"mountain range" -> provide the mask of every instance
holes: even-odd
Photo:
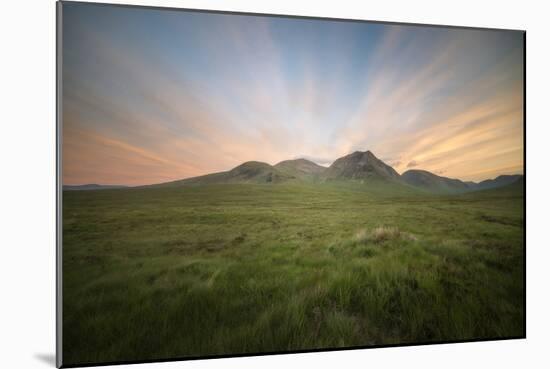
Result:
[[[233,183],[271,183],[275,184],[293,181],[312,182],[347,181],[351,180],[363,183],[385,181],[389,183],[412,187],[429,192],[444,194],[461,193],[502,187],[516,183],[523,185],[523,175],[504,175],[477,183],[473,182],[466,182],[437,175],[428,171],[416,169],[409,170],[400,175],[396,170],[379,159],[370,151],[357,151],[336,160],[327,168],[305,159],[286,160],[274,165],[256,161],[246,162],[228,171],[211,174],[148,186],[146,187],[165,187]]]

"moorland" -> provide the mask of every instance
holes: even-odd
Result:
[[[65,365],[330,348],[519,337],[524,335],[524,176],[505,176],[478,183],[464,182],[417,170],[401,174],[368,152],[357,152],[336,160],[328,169],[303,159],[285,161],[274,166],[259,162],[247,162],[229,171],[154,185],[129,188],[99,188],[63,191],[63,360]]]

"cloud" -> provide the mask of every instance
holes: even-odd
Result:
[[[385,163],[393,167],[401,165],[401,161],[399,159],[388,157],[380,157],[379,159]]]
[[[72,184],[89,183],[146,184],[178,179],[229,169],[249,160],[259,160],[274,164],[285,159],[303,157],[327,167],[337,158],[356,150],[370,150],[400,171],[413,167],[434,171],[444,168],[454,177],[478,179],[502,171],[523,170],[523,86],[521,38],[514,33],[337,22],[316,22],[294,19],[229,16],[179,12],[177,17],[151,18],[146,28],[138,11],[130,13],[89,6],[86,11],[70,13],[65,17],[63,122],[64,130],[64,179]],[[98,14],[102,20],[101,27],[97,25]]]
[[[382,50],[385,56],[378,56],[380,60],[403,60],[376,66],[374,78],[353,118],[348,123],[339,144],[348,151],[358,147],[369,148],[379,155],[402,158],[396,166],[399,172],[422,163],[422,169],[435,170],[444,164],[455,177],[471,177],[481,166],[497,166],[495,153],[513,151],[516,163],[523,160],[518,151],[523,145],[522,116],[523,112],[521,42],[517,43],[505,50],[498,49],[499,42],[505,42],[497,34],[477,33],[475,40],[468,39],[474,34],[451,33],[439,40],[434,40],[433,48],[427,50],[420,37],[410,40],[412,47],[396,48],[407,40],[407,33],[393,30],[387,37],[391,39]],[[418,51],[424,51],[423,62],[415,66],[410,60],[418,59]],[[479,58],[474,68],[472,62],[475,57]],[[395,47],[386,47],[389,42]]]

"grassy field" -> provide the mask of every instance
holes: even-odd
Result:
[[[523,195],[521,187],[450,196],[434,196],[390,185],[326,184],[310,185],[286,184],[270,185],[237,184],[194,187],[82,191],[65,191],[63,201],[63,331],[65,364],[277,351],[522,336],[524,332]]]

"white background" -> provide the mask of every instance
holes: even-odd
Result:
[[[318,0],[227,0],[129,1],[136,4],[362,19],[523,29],[527,29],[527,251],[527,340],[444,345],[292,355],[286,355],[149,364],[131,366],[137,368],[242,368],[355,367],[460,368],[464,367],[509,368],[532,367],[549,367],[549,286],[550,252],[548,208],[549,121],[548,117],[549,57],[549,12],[544,10],[544,1],[504,1],[378,0],[373,2],[340,0],[325,2]],[[54,0],[2,1],[0,29],[0,90],[2,95],[0,108],[0,368],[53,367],[55,348],[55,98],[55,6]]]

